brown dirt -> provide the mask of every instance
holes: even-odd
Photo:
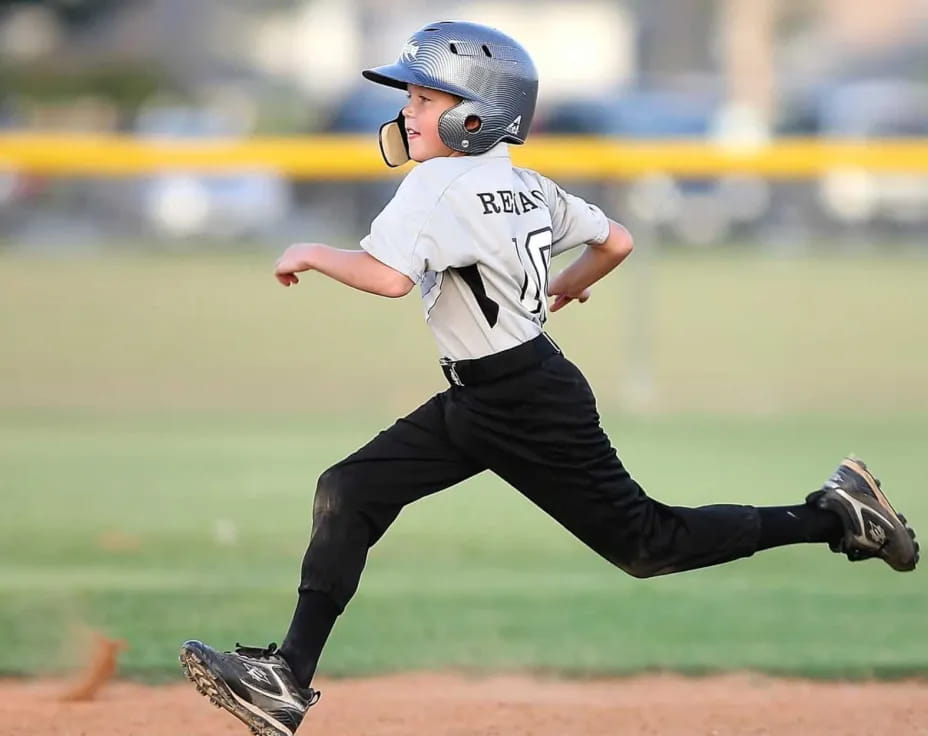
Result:
[[[928,734],[928,682],[910,681],[891,683],[835,683],[783,680],[744,674],[707,678],[652,676],[617,680],[567,681],[510,676],[470,678],[456,674],[422,674],[319,682],[325,696],[299,732],[343,736],[491,736],[611,736],[645,734],[669,736],[769,734],[854,736]],[[0,681],[0,736],[241,736],[248,733],[236,719],[213,708],[187,683],[153,688],[125,682],[111,683],[93,702],[69,703],[59,701],[63,681]]]

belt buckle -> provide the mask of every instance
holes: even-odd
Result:
[[[451,381],[456,386],[461,387],[465,386],[463,382],[456,371],[455,362],[443,357],[439,363],[446,369]]]

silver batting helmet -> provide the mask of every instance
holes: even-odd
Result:
[[[412,35],[405,44],[396,63],[364,70],[363,76],[373,82],[401,89],[413,84],[446,92],[461,97],[462,102],[443,113],[439,120],[439,135],[444,144],[455,151],[474,154],[483,153],[502,141],[520,144],[526,140],[536,106],[538,79],[535,67],[527,51],[514,39],[498,30],[481,24],[461,21],[442,21],[427,25]],[[398,166],[410,160],[402,111],[398,118],[383,125],[380,132],[381,151],[388,166]]]

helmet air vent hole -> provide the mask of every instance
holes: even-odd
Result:
[[[483,44],[481,48],[486,57],[492,58],[492,54],[486,44]]]
[[[482,121],[480,117],[476,115],[468,115],[464,122],[464,127],[467,132],[472,133],[478,132],[482,126]]]
[[[425,29],[423,29],[427,32],[435,32],[439,31],[439,29],[434,27],[430,27]]]
[[[453,54],[457,55],[458,51],[457,47],[455,43],[450,43],[450,49]]]

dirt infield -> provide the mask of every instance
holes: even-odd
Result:
[[[513,676],[474,678],[450,674],[416,674],[319,682],[325,696],[299,732],[343,736],[470,736],[475,734],[501,736],[735,735],[790,734],[814,735],[928,734],[928,682],[866,683],[832,683],[784,680],[748,675],[701,678],[654,676],[615,680],[578,681],[544,680]],[[213,708],[186,683],[153,688],[125,682],[112,683],[91,703],[68,703],[58,700],[66,685],[55,681],[0,681],[0,736],[238,736],[248,732],[233,718]]]

